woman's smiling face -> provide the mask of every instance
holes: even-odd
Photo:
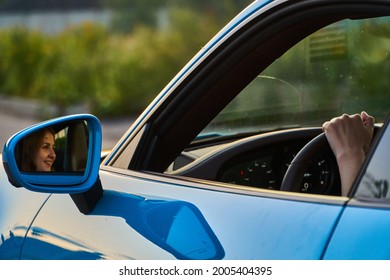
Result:
[[[48,131],[46,131],[42,140],[39,146],[39,148],[36,155],[34,159],[34,164],[36,168],[36,171],[47,171],[47,172],[52,170],[52,166],[56,158],[56,154],[54,149],[55,147],[54,135]]]

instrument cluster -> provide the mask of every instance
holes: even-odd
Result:
[[[226,163],[219,174],[219,180],[222,182],[273,190],[279,190],[285,173],[291,162],[302,147],[296,146],[291,147],[283,145],[283,146],[271,148],[240,156]],[[323,194],[332,189],[332,185],[338,173],[337,165],[331,155],[322,152],[317,155],[306,171],[302,179],[300,192],[307,193]]]

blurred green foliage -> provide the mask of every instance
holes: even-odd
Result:
[[[112,0],[108,8],[113,10],[115,15],[111,26],[105,27],[90,23],[71,27],[58,34],[51,35],[18,27],[0,31],[0,94],[42,100],[45,104],[56,107],[57,114],[63,115],[71,105],[86,104],[91,112],[101,117],[110,116],[118,116],[138,114],[163,88],[195,53],[225,24],[240,10],[251,1],[246,0],[210,1],[188,1],[172,0],[168,1]],[[168,24],[157,23],[162,12]]]
[[[126,33],[133,30],[140,25],[146,25],[152,27],[157,27],[164,19],[164,15],[167,10],[176,9],[182,10],[185,9],[190,10],[196,15],[198,21],[204,21],[203,16],[212,17],[215,22],[222,27],[240,11],[252,2],[252,0],[167,0],[103,0],[104,6],[115,11],[115,15],[113,19],[112,26],[113,31]]]

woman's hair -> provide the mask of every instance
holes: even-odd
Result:
[[[20,171],[27,172],[31,172],[36,170],[36,167],[33,160],[37,155],[39,149],[43,139],[46,133],[48,132],[55,136],[55,134],[54,130],[50,128],[46,128],[30,135],[21,140],[21,158],[19,163],[19,167]]]

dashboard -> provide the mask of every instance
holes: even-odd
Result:
[[[292,160],[305,144],[323,131],[319,128],[300,128],[266,133],[248,137],[231,142],[210,147],[188,151],[177,160],[186,164],[172,173],[195,178],[211,180],[231,184],[271,190],[279,190],[285,174]],[[311,161],[301,181],[300,192],[304,193],[319,194],[340,195],[340,182],[337,164],[329,145],[321,149]]]

